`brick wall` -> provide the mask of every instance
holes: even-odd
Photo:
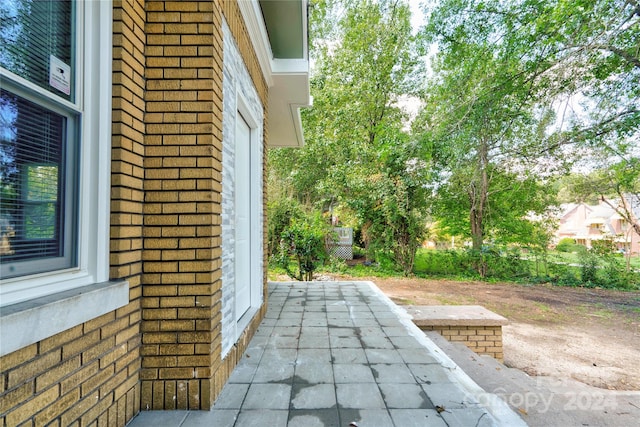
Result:
[[[268,90],[235,2],[220,0],[166,2],[157,0],[115,0],[113,12],[112,174],[110,262],[110,278],[130,281],[130,304],[0,358],[0,426],[124,426],[140,409],[209,408],[235,366],[263,316],[265,306],[222,361],[220,349],[220,197],[222,121],[222,46],[221,23],[225,15],[264,106]]]
[[[142,171],[144,123],[144,55],[144,1],[117,1],[114,10],[113,36],[112,153],[112,180],[110,262],[110,276],[114,279],[127,279],[130,284],[130,303],[126,306],[0,358],[0,426],[124,426],[140,409],[139,371],[140,367],[140,317],[142,225]]]
[[[234,366],[245,342],[257,325],[256,320],[241,339],[240,344],[225,360],[221,360],[221,221],[222,141],[222,13],[230,15],[252,69],[260,69],[252,52],[246,53],[250,45],[234,2],[209,0],[170,2],[151,0],[146,2],[146,125],[144,171],[145,176],[144,233],[143,256],[141,409],[209,409]],[[260,76],[261,93],[266,100],[266,87]]]
[[[502,339],[502,326],[420,326],[421,329],[427,331],[436,331],[449,341],[462,343],[477,354],[484,355],[489,355],[502,362],[504,358]]]

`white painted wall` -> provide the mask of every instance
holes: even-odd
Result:
[[[227,23],[223,19],[223,126],[222,181],[222,336],[222,356],[224,357],[232,347],[263,300],[262,274],[263,268],[262,244],[263,240],[262,165],[263,161],[263,133],[264,113],[260,99],[241,56]],[[235,309],[235,205],[235,146],[236,118],[240,110],[252,129],[251,165],[254,172],[251,181],[252,194],[251,201],[251,254],[252,286],[251,307],[239,324]]]

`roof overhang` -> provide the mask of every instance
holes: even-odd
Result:
[[[267,130],[269,147],[299,147],[304,145],[304,140],[300,115],[300,108],[310,106],[308,42],[307,0],[240,0],[238,3],[265,80],[269,88]]]

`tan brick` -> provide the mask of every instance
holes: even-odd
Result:
[[[141,317],[145,320],[161,320],[176,319],[178,318],[177,313],[177,309],[173,308],[166,308],[162,309],[144,309]]]
[[[164,23],[167,22],[176,22],[176,23],[180,22],[180,18],[181,14],[173,12],[161,12],[149,11],[147,14],[147,21],[151,23],[158,22]],[[166,10],[172,10],[170,9],[165,9]]]
[[[209,355],[190,355],[186,356],[178,355],[177,360],[177,366],[182,367],[207,367],[211,365],[211,359]]]
[[[194,409],[200,409],[201,389],[201,384],[200,380],[189,380],[188,393],[188,401],[189,408]]]
[[[164,7],[165,10],[169,11],[190,12],[194,12],[198,10],[198,2],[190,1],[166,1]]]
[[[81,424],[85,425],[98,424],[95,421],[90,424],[91,420],[97,420],[98,416],[107,411],[109,407],[113,402],[113,395],[109,394],[102,399],[98,401],[96,405],[94,406],[86,413],[81,417]]]
[[[174,296],[178,295],[178,287],[174,285],[155,285],[153,286],[145,286],[143,290],[143,296]]]
[[[180,36],[180,41],[182,45],[205,45],[209,46],[209,45],[213,44],[213,37],[210,35],[194,35],[186,34]]]
[[[3,394],[0,400],[0,414],[6,414],[9,409],[16,407],[20,404],[29,399],[34,393],[34,384],[32,381],[26,383]]]
[[[62,378],[68,376],[81,367],[81,360],[79,355],[78,355],[54,367],[47,370],[36,378],[36,391],[39,392],[56,383],[60,382]]]
[[[210,284],[198,285],[191,285],[187,284],[185,285],[181,285],[178,290],[178,294],[182,296],[183,295],[189,295],[193,296],[204,295],[206,296],[211,295],[211,291],[212,289]]]
[[[178,343],[178,335],[175,333],[169,333],[165,332],[159,333],[150,333],[143,334],[143,342],[146,344],[174,343]]]
[[[140,400],[141,410],[148,410],[152,409],[153,393],[153,381],[141,381],[141,398]]]
[[[128,328],[121,331],[116,334],[116,339],[115,343],[118,345],[126,342],[139,335],[139,327],[137,322]]]
[[[115,343],[115,337],[108,337],[101,340],[95,345],[86,349],[82,354],[83,364],[93,360],[98,358],[107,352],[114,347]]]
[[[79,390],[75,389],[57,399],[49,406],[35,416],[35,426],[52,426],[51,422],[62,413],[72,407],[79,399]]]
[[[160,324],[160,331],[189,331],[195,329],[195,324],[193,320],[170,320],[168,321],[162,321]]]
[[[141,344],[139,339],[135,340],[132,340],[127,343],[127,347],[128,351],[121,359],[116,360],[115,367],[116,372],[122,370],[127,371],[128,375],[133,377],[137,377],[137,372],[139,371],[141,362],[140,356],[140,352]]]
[[[190,368],[165,368],[159,369],[159,379],[181,379],[192,378],[194,375],[194,369],[189,367]]]
[[[38,353],[38,348],[37,344],[33,344],[13,352],[1,357],[0,360],[0,365],[3,371],[8,371],[13,368],[24,363],[29,360],[35,357]]]
[[[171,344],[169,345],[163,344],[159,346],[159,355],[190,355],[194,354],[194,344]]]
[[[87,398],[87,396],[93,396],[95,392],[100,386],[102,384],[109,380],[114,374],[115,370],[113,365],[109,365],[104,369],[100,369],[93,375],[82,383],[80,388],[82,399]]]
[[[11,426],[16,426],[28,419],[43,408],[52,404],[59,396],[59,391],[58,387],[52,387],[48,389],[28,400],[10,412],[6,413],[6,425]]]
[[[165,356],[149,356],[144,358],[142,362],[142,368],[158,368],[177,367],[177,356],[163,355]]]
[[[121,371],[115,371],[115,375],[113,375],[104,383],[100,387],[100,396],[105,397],[111,395],[114,399],[113,392],[114,390],[127,381],[128,375],[126,369]]]
[[[157,381],[153,383],[152,408],[157,410],[158,409],[163,409],[164,403],[164,382]]]
[[[139,374],[141,382],[142,381],[149,380],[153,380],[158,378],[158,369],[156,368],[141,368]]]
[[[10,389],[20,385],[29,379],[34,378],[43,372],[44,372],[54,366],[61,361],[61,351],[59,350],[52,351],[44,355],[37,357],[22,365],[8,372],[7,381],[7,387]]]
[[[39,349],[40,353],[45,353],[79,337],[83,335],[83,328],[82,324],[72,328],[48,338],[42,340],[39,344]],[[2,366],[4,367],[4,363]]]
[[[113,347],[113,349],[104,354],[100,359],[100,369],[104,369],[108,366],[115,363],[116,360],[122,357],[127,354],[128,349],[126,343],[124,343],[117,346]]]
[[[138,377],[129,377],[123,382],[114,388],[114,399],[119,402],[122,401],[123,404],[128,404],[127,399],[127,393],[135,389],[138,383]],[[125,411],[119,411],[122,412],[129,411],[129,409],[125,407]],[[124,400],[121,399],[124,397]],[[130,411],[133,413],[133,410]]]
[[[176,382],[176,408],[182,410],[187,409],[188,401],[188,381],[179,378]]]
[[[200,307],[198,308],[182,308],[178,309],[178,318],[183,319],[203,319],[201,318],[207,319],[211,317],[211,309],[207,307]]]
[[[196,305],[196,298],[193,296],[181,296],[179,297],[164,297],[160,299],[160,304],[158,304],[162,307],[192,307]]]
[[[79,387],[81,383],[90,378],[94,376],[97,371],[98,373],[98,361],[96,361],[84,366],[79,370],[74,373],[61,381],[60,385],[62,394],[66,394],[75,388]]]

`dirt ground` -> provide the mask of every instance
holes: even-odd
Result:
[[[640,292],[624,292],[596,289],[557,287],[539,285],[489,284],[481,282],[461,282],[445,280],[382,278],[367,278],[373,282],[388,296],[399,305],[480,305],[507,318],[511,323],[503,328],[503,341],[506,365],[523,370],[533,376],[539,375],[573,379],[600,388],[615,390],[640,390]]]

